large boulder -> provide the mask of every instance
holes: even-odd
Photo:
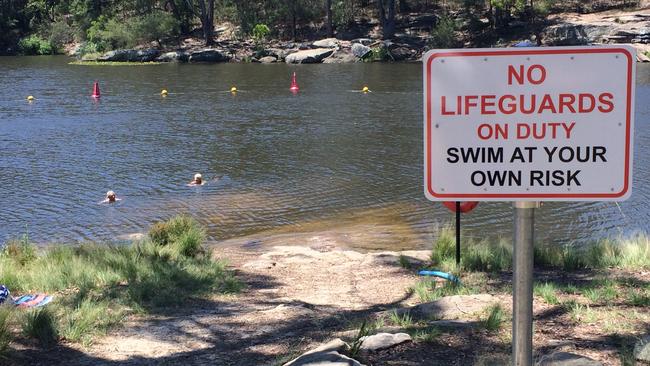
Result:
[[[645,362],[650,364],[650,335],[646,335],[639,340],[636,344],[634,350],[634,355],[636,360]]]
[[[335,38],[328,38],[320,40],[313,42],[313,44],[312,45],[317,48],[335,48],[339,46],[339,41]]]
[[[388,333],[379,333],[374,335],[362,337],[361,339],[362,343],[359,349],[366,352],[373,352],[390,348],[403,343],[412,341],[411,336],[405,333],[398,333],[394,334]]]
[[[121,49],[107,52],[101,56],[97,58],[98,61],[109,62],[149,62],[153,61],[160,55],[160,51],[155,49],[138,50],[132,49]]]
[[[544,45],[553,46],[568,46],[585,45],[589,43],[590,41],[584,29],[583,25],[579,24],[563,23],[565,24],[559,24],[547,27],[544,32],[543,37],[543,41]]]
[[[182,51],[171,51],[173,52],[168,52],[164,53],[157,58],[157,61],[162,62],[187,62],[189,57],[189,56],[186,52]]]
[[[334,52],[331,56],[323,60],[323,63],[353,63],[358,61],[357,57],[356,57],[351,53],[349,49],[347,50],[338,50]]]
[[[489,294],[478,294],[476,295],[460,295],[448,296],[432,302],[423,303],[412,307],[380,312],[375,315],[380,318],[385,318],[394,313],[400,316],[409,315],[415,320],[438,319],[466,319],[475,318],[476,314],[482,312],[485,308],[498,302],[497,298]]]
[[[318,63],[322,62],[325,58],[331,55],[335,51],[331,49],[321,48],[306,50],[296,52],[288,55],[285,60],[286,63],[302,64],[311,63]]]
[[[543,356],[540,361],[537,365],[542,366],[602,366],[602,363],[587,357],[571,353],[565,352],[557,352],[547,356]]]
[[[189,58],[189,62],[209,62],[213,63],[220,62],[228,62],[230,59],[230,57],[225,51],[217,49],[202,49],[204,50],[196,51],[190,53]]]
[[[371,48],[360,43],[353,43],[351,49],[353,55],[359,58],[363,58],[364,57],[369,53],[371,52]]]

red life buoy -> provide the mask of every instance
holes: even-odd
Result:
[[[479,203],[480,202],[474,201],[466,201],[464,202],[460,202],[460,212],[465,213],[467,213],[473,210]],[[456,212],[456,202],[454,201],[445,201],[444,200],[443,205],[453,212]]]

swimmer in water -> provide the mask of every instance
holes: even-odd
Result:
[[[204,184],[203,179],[202,181],[202,176],[199,172],[194,175],[194,179],[187,185],[190,186],[199,186]]]
[[[109,190],[106,194],[106,199],[99,203],[114,203],[117,201],[121,201],[121,199],[117,198],[115,192],[111,190]]]

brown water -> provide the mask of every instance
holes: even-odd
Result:
[[[422,118],[421,64],[285,65],[229,64],[207,65],[95,66],[69,65],[66,57],[0,57],[0,242],[26,234],[36,242],[63,242],[93,240],[117,240],[127,234],[144,231],[151,222],[179,213],[189,213],[208,226],[210,237],[217,241],[233,240],[256,243],[252,238],[272,237],[274,243],[336,242],[363,248],[422,248],[430,244],[435,229],[452,221],[452,215],[438,204],[427,202],[422,193]],[[650,231],[650,118],[650,65],[638,65],[633,198],[623,203],[550,203],[539,210],[536,229],[540,240],[551,243],[585,242],[591,239]],[[463,220],[469,236],[510,236],[512,213],[509,203],[483,203]],[[97,205],[110,188],[124,199],[115,205]],[[184,185],[199,171],[209,180],[207,185],[193,189]],[[100,80],[103,95],[99,103],[89,99],[93,80]],[[296,71],[301,90],[296,96],[289,93],[290,74]],[[367,84],[374,92],[367,94],[356,92]],[[240,92],[233,96],[227,91],[235,84]],[[171,93],[165,99],[158,94],[165,87]],[[36,101],[30,104],[24,100],[27,95],[35,95]]]

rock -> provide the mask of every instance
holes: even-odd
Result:
[[[601,366],[603,364],[590,358],[566,352],[558,352],[545,356],[543,356],[540,361],[537,365],[542,366]]]
[[[411,336],[405,333],[398,333],[394,334],[388,333],[381,333],[370,336],[362,337],[361,339],[362,343],[360,347],[360,350],[368,352],[372,352],[390,348],[403,343],[412,341]]]
[[[81,61],[97,61],[98,59],[101,55],[96,53],[89,53],[91,54],[86,54],[81,57]]]
[[[369,53],[371,52],[371,48],[360,43],[354,43],[351,48],[352,52],[353,55],[359,58],[363,58],[364,57]]]
[[[309,63],[318,63],[322,62],[325,58],[329,56],[333,53],[333,49],[317,48],[318,49],[305,50],[296,52],[288,55],[285,60],[286,63],[304,64]]]
[[[637,61],[640,62],[650,62],[650,57],[647,55],[641,52],[637,52]]]
[[[141,50],[127,49],[120,50],[116,50],[107,52],[101,56],[97,59],[98,61],[111,62],[150,62],[155,60],[159,55],[161,51],[154,49]]]
[[[317,48],[336,48],[340,45],[339,44],[338,40],[335,38],[328,38],[320,40],[319,40],[312,43],[313,46]]]
[[[189,56],[186,52],[180,51],[174,51],[172,52],[168,52],[164,53],[157,58],[157,61],[162,62],[187,62],[189,57]]]
[[[348,51],[339,50],[334,52],[331,56],[323,60],[323,63],[353,63],[358,61],[358,60],[353,54]]]
[[[547,27],[544,32],[543,37],[543,44],[551,46],[565,46],[586,45],[590,41],[582,25],[578,24],[565,23]]]
[[[436,301],[420,304],[412,307],[386,311],[375,314],[378,317],[387,317],[394,312],[401,316],[408,314],[415,319],[450,319],[473,318],[475,314],[480,312],[497,301],[495,297],[489,294],[480,294],[476,295],[457,295],[444,297]]]
[[[225,51],[216,49],[202,49],[204,50],[197,51],[190,53],[189,58],[189,62],[226,62],[230,60],[230,56],[225,53]]]
[[[636,360],[650,363],[650,335],[646,335],[637,342],[634,348],[634,355]]]
[[[413,58],[416,54],[416,51],[411,49],[407,47],[399,46],[395,47],[390,47],[389,51],[394,61],[401,61]]]
[[[287,55],[287,51],[283,49],[277,48],[270,48],[265,50],[265,51],[268,56],[274,56],[279,61],[284,61]]]
[[[291,362],[284,365],[285,366],[364,366],[364,365],[353,359],[346,356],[342,355],[337,352],[328,352],[326,353],[318,353],[301,356],[297,359]]]
[[[275,56],[267,56],[260,58],[258,61],[261,63],[266,64],[270,63],[274,63],[278,60],[277,59]]]
[[[368,46],[373,43],[373,40],[369,38],[358,38],[353,40],[352,39],[352,43],[359,43],[365,46]]]
[[[340,351],[347,347],[347,344],[340,339],[335,339],[327,343],[307,352],[295,359],[283,365],[286,366],[364,366],[355,360],[340,354],[339,351]]]

